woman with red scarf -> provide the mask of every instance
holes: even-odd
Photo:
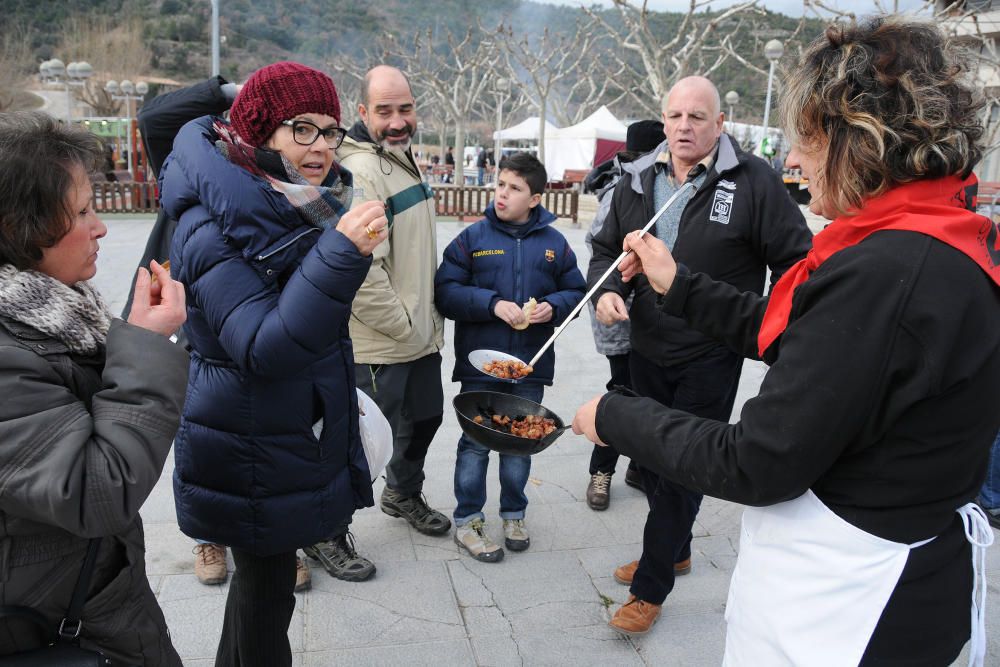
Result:
[[[833,221],[815,237],[812,251],[780,279],[769,298],[743,293],[676,264],[663,244],[651,236],[629,235],[624,246],[636,251],[620,266],[626,281],[641,272],[661,295],[661,308],[745,354],[772,365],[756,397],[747,402],[736,424],[700,419],[644,399],[611,392],[579,408],[573,430],[600,444],[606,443],[666,477],[699,492],[748,505],[743,517],[739,555],[727,605],[726,665],[950,665],[970,638],[970,662],[982,663],[985,654],[983,549],[994,539],[982,513],[972,503],[983,480],[990,447],[1000,423],[1000,244],[996,224],[974,212],[976,180],[971,171],[981,156],[981,100],[962,54],[952,52],[935,25],[885,17],[850,27],[832,27],[806,50],[783,94],[782,122],[793,149],[785,162],[809,177],[812,211]]]

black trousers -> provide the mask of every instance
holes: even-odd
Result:
[[[662,604],[674,586],[674,563],[691,557],[691,531],[703,496],[666,479],[643,467],[639,460],[649,507],[643,538],[643,551],[630,590],[637,598],[655,604]],[[681,365],[669,367],[659,366],[633,350],[629,359],[633,389],[642,396],[653,398],[664,405],[706,418],[727,422],[731,414],[742,368],[742,358],[727,348],[718,347],[697,358]]]
[[[296,555],[295,551],[266,557],[260,557],[239,549],[231,549],[235,563],[235,571],[231,581],[226,604],[223,628],[215,663],[216,667],[291,667],[292,659],[288,630],[295,605],[294,591],[296,574]]]
[[[590,476],[600,472],[607,474],[614,474],[617,462],[620,455],[612,446],[599,446],[595,445],[592,452],[589,470]],[[607,356],[610,365],[611,377],[606,387],[609,391],[617,386],[632,388],[629,361],[630,354],[626,352],[625,354]],[[635,464],[630,461],[629,468],[635,468]]]

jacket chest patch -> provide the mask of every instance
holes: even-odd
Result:
[[[551,262],[555,262],[555,251],[551,249],[545,249],[545,257],[546,261]]]
[[[475,258],[486,256],[502,255],[506,254],[503,249],[485,249],[483,250],[477,250],[472,253],[472,257]]]
[[[709,220],[715,222],[728,225],[729,224],[735,193],[717,187],[714,193],[714,197],[711,209]]]

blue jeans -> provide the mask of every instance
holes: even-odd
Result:
[[[474,519],[486,519],[482,511],[486,501],[486,476],[489,463],[489,449],[472,441],[463,434],[458,443],[454,482],[455,495],[457,504],[453,515],[455,526],[462,526]],[[499,454],[499,471],[501,488],[500,505],[500,515],[502,519],[524,519],[528,500],[524,490],[530,473],[531,457]],[[462,382],[461,391],[491,391],[515,395],[541,403],[545,385],[523,383],[517,384],[487,382]]]
[[[1000,432],[997,437],[992,446],[990,458],[987,469],[987,473],[985,481],[979,495],[979,501],[982,506],[989,510],[996,510],[1000,511]]]

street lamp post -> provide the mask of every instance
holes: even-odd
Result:
[[[218,76],[220,71],[220,40],[219,17],[219,0],[211,0],[211,6],[212,10],[211,17],[211,58],[212,76]]]
[[[39,71],[43,83],[60,84],[64,87],[66,98],[66,123],[70,124],[72,120],[72,103],[71,86],[83,87],[88,79],[93,75],[93,67],[85,61],[77,62],[72,62],[67,66],[59,58],[54,58],[40,64]]]
[[[106,83],[105,89],[114,100],[124,100],[126,108],[127,128],[128,159],[127,163],[129,175],[134,180],[133,166],[134,162],[134,135],[132,125],[132,102],[141,101],[148,92],[148,83],[142,82],[134,83],[130,80],[126,79],[119,82],[111,80]]]
[[[730,90],[725,95],[724,99],[729,108],[729,112],[728,116],[730,123],[730,133],[735,132],[734,122],[735,123],[734,107],[738,105],[740,98],[739,94],[735,90]]]
[[[763,138],[760,144],[761,148],[763,145],[763,139],[767,139],[773,77],[773,75],[776,63],[781,57],[783,53],[783,43],[774,38],[765,44],[764,52],[766,57],[770,62],[764,115],[763,120]]]
[[[503,127],[502,118],[503,110],[503,106],[511,89],[511,83],[509,79],[501,77],[494,81],[494,89],[496,93],[498,101],[497,106],[497,135],[495,139],[494,156],[495,165],[498,166],[502,156],[502,139],[501,134]]]

